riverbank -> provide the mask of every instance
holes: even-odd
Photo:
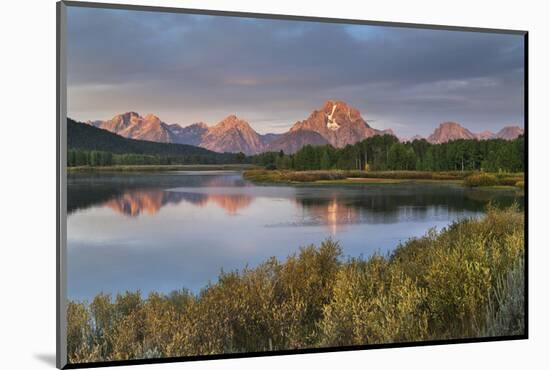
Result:
[[[76,166],[67,168],[67,172],[71,173],[80,172],[118,172],[133,171],[137,172],[178,171],[208,171],[221,170],[244,171],[253,170],[258,168],[258,166],[250,164],[195,164],[193,165],[124,165],[102,166]]]
[[[140,292],[127,292],[113,297],[100,293],[90,302],[68,302],[68,359],[72,363],[142,358],[184,356],[372,344],[524,335],[524,214],[515,207],[501,210],[489,208],[484,218],[460,220],[439,232],[430,231],[423,237],[410,240],[398,246],[390,256],[347,258],[337,241],[327,240],[319,246],[304,247],[281,262],[273,257],[253,268],[246,267],[239,271],[221,273],[217,281],[207,286],[197,295],[183,289],[169,294],[153,293],[142,299]]]
[[[290,184],[294,183],[305,184],[337,184],[341,185],[392,184],[411,182],[445,183],[463,185],[470,187],[482,187],[500,189],[523,189],[524,183],[524,173],[486,173],[463,171],[430,172],[426,171],[347,171],[335,170],[313,171],[288,171],[274,170],[252,169],[244,172],[244,178],[255,183],[277,183]]]

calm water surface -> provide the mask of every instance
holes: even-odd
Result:
[[[517,200],[521,205],[524,200],[512,191],[496,191],[470,190],[457,186],[442,184],[408,184],[352,186],[256,186],[243,180],[241,173],[226,171],[133,174],[70,175],[68,183],[68,292],[70,299],[90,299],[100,292],[115,294],[119,292],[140,290],[144,294],[154,291],[167,292],[185,287],[196,293],[210,281],[215,281],[221,269],[228,271],[259,264],[272,255],[281,259],[297,251],[299,246],[319,243],[329,237],[339,241],[348,256],[366,256],[376,253],[388,253],[402,241],[425,234],[429,228],[440,229],[459,218],[480,216],[489,200],[503,207]]]

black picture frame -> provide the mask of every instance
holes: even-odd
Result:
[[[57,145],[56,164],[56,197],[57,201],[56,218],[57,243],[56,254],[56,329],[56,367],[62,369],[91,368],[99,367],[165,363],[257,357],[349,351],[373,349],[414,347],[519,340],[529,339],[529,248],[528,243],[529,207],[529,125],[528,121],[529,103],[528,77],[529,73],[528,52],[528,30],[499,29],[452,26],[434,24],[422,24],[304,16],[211,10],[92,2],[68,1],[61,1],[56,4],[57,31],[56,96]],[[282,20],[360,25],[389,26],[393,27],[503,34],[523,35],[524,49],[524,128],[525,149],[524,153],[525,169],[525,184],[524,197],[525,225],[524,229],[525,241],[524,277],[525,285],[525,333],[521,335],[486,337],[379,344],[317,348],[310,348],[261,352],[239,353],[146,359],[139,359],[72,364],[67,363],[66,352],[66,268],[66,224],[67,220],[66,167],[67,138],[66,133],[66,100],[67,96],[66,71],[66,7],[79,7],[169,13],[174,13]]]

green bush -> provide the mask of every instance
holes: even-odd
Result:
[[[303,182],[307,182],[327,180],[332,180],[345,179],[348,175],[343,171],[308,171],[304,172],[287,172],[284,174],[285,178],[289,181]]]
[[[374,257],[366,261],[355,259],[347,263],[339,272],[334,290],[333,298],[330,304],[325,306],[323,319],[320,324],[323,331],[323,344],[331,346],[354,345],[376,343],[386,343],[413,340],[421,340],[427,338],[428,327],[427,322],[427,312],[422,308],[427,298],[427,291],[419,287],[395,265],[390,263],[382,257]]]
[[[344,179],[348,176],[345,171],[285,171],[259,170],[250,170],[244,172],[244,177],[250,181],[261,182],[271,182],[275,183],[280,182],[286,183],[293,182],[309,182]]]

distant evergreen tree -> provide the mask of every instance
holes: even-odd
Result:
[[[330,169],[331,167],[331,161],[329,153],[328,148],[325,148],[325,150],[323,150],[320,162],[320,168],[324,170]]]

